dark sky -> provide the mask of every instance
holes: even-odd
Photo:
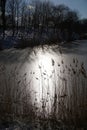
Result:
[[[70,7],[71,9],[76,10],[79,12],[81,18],[87,18],[87,0],[48,0],[51,1],[56,4],[64,4]]]

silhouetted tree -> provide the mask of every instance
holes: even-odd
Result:
[[[16,16],[16,21],[17,33],[19,28],[19,24],[20,20],[19,22],[20,18],[20,13],[22,0],[15,0],[15,4]]]
[[[37,37],[42,39],[42,38],[45,33],[47,37],[44,37],[48,39],[49,38],[52,36],[57,38],[57,39],[61,41],[67,35],[68,35],[68,40],[72,40],[72,34],[78,33],[79,35],[83,32],[85,33],[87,29],[87,24],[86,20],[79,20],[79,16],[77,12],[72,10],[68,7],[62,4],[63,5],[55,5],[52,3],[48,1],[35,0],[31,0],[31,2],[26,1],[22,0],[0,0],[1,11],[4,13],[2,13],[3,29],[3,35],[4,37],[5,23],[5,18],[9,21],[10,18],[10,22],[8,22],[8,27],[10,26],[12,28],[13,32],[13,37],[16,29],[18,33],[19,27],[23,29],[28,32],[28,31],[30,28],[31,27],[35,37],[36,35]],[[5,17],[5,5],[6,7],[7,16]]]
[[[11,23],[13,34],[12,34],[14,37],[15,29],[15,23],[16,13],[15,4],[15,0],[9,0],[8,3],[8,7],[9,13],[11,16]]]
[[[3,38],[5,35],[5,30],[6,26],[5,13],[6,0],[0,0],[1,11],[2,15],[1,14],[2,20],[3,32]]]

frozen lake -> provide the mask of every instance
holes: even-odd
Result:
[[[3,108],[4,112],[2,115],[3,117],[4,113],[9,114],[13,114],[14,118],[15,118],[17,114],[19,116],[24,114],[24,115],[28,114],[32,111],[31,108],[36,114],[36,115],[40,116],[48,117],[53,114],[59,118],[67,118],[71,111],[71,116],[73,116],[73,118],[78,117],[83,117],[87,116],[85,115],[87,108],[87,74],[86,76],[87,70],[87,42],[86,40],[82,41],[77,41],[73,43],[70,43],[63,45],[60,47],[56,45],[48,47],[48,46],[39,47],[31,49],[29,48],[21,50],[11,49],[5,50],[1,52],[0,53],[0,89],[1,109],[1,113]],[[6,108],[5,104],[10,102],[12,104],[7,106]],[[81,112],[83,112],[83,115],[81,115]]]

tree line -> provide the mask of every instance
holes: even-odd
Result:
[[[64,5],[55,5],[52,3],[48,1],[32,0],[28,2],[27,0],[27,2],[23,0],[0,0],[0,9],[1,13],[0,28],[2,28],[3,32],[3,36],[5,36],[5,30],[7,29],[11,29],[13,33],[12,32],[13,37],[16,31],[17,33],[19,30],[23,30],[27,32],[32,31],[36,34],[42,35],[44,33],[48,35],[46,36],[50,35],[53,36],[61,41],[61,40],[63,36],[64,40],[72,40],[74,33],[81,35],[85,33],[87,33],[87,19],[80,19],[79,13],[70,9],[70,8]]]

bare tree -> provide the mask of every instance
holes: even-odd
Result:
[[[16,21],[17,33],[19,28],[20,16],[21,8],[22,0],[15,0],[15,4],[16,16]]]
[[[26,28],[27,20],[27,6],[25,2],[23,2],[21,6],[21,28],[24,29]]]
[[[8,7],[9,13],[11,16],[11,24],[13,32],[13,34],[12,34],[14,37],[15,29],[15,21],[16,13],[15,4],[15,0],[9,0],[8,3]]]
[[[5,36],[5,32],[6,24],[5,16],[5,12],[6,0],[0,0],[1,9],[2,15],[2,20],[3,32],[3,38]]]

